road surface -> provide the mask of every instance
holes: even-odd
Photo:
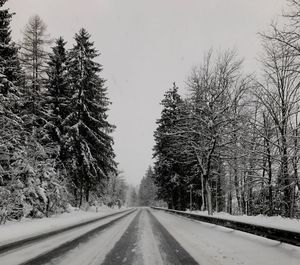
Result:
[[[79,240],[72,241],[71,238],[91,228],[82,228],[78,231],[49,238],[47,242],[40,242],[0,256],[0,264],[7,265],[22,264],[89,265],[132,265],[159,265],[166,264],[175,265],[179,264],[190,265],[198,264],[203,265],[245,265],[249,264],[262,265],[300,265],[300,248],[237,231],[180,217],[167,213],[147,208],[141,208],[136,211],[124,214],[120,217],[113,217],[98,224],[92,224],[93,228],[99,224],[102,228]],[[69,237],[65,244],[43,256],[43,250]],[[30,254],[36,257],[26,262]]]

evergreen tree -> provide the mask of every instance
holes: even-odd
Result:
[[[134,188],[130,190],[130,196],[128,206],[131,207],[136,207],[138,204],[138,197],[137,193],[136,188]]]
[[[0,134],[0,145],[3,144],[2,148],[7,150],[8,141],[11,137],[13,128],[20,132],[20,127],[22,122],[17,113],[17,106],[20,100],[18,91],[16,87],[19,84],[21,76],[21,72],[17,54],[18,50],[15,45],[11,40],[11,34],[10,25],[12,17],[15,14],[10,13],[8,9],[3,9],[3,5],[8,1],[6,0],[0,0],[0,107],[1,119],[0,124],[2,128]]]
[[[90,35],[85,29],[81,29],[75,36],[76,43],[70,52],[68,60],[68,68],[71,88],[73,93],[71,104],[72,111],[63,122],[63,126],[68,126],[68,132],[66,138],[68,142],[69,164],[69,168],[72,173],[75,190],[74,193],[78,205],[82,205],[83,197],[85,195],[85,200],[89,202],[89,195],[91,191],[95,191],[101,187],[101,182],[108,178],[109,173],[115,170],[114,154],[112,146],[113,140],[110,135],[114,128],[107,120],[107,113],[109,102],[106,93],[105,81],[98,75],[102,70],[101,65],[95,62],[95,58],[99,55],[90,39]]]
[[[145,175],[141,181],[139,189],[138,200],[139,198],[139,205],[142,206],[154,206],[156,201],[156,196],[157,188],[154,183],[154,173],[152,169],[152,167],[149,167]]]
[[[136,187],[132,186],[133,185],[128,185],[127,189],[126,190],[126,196],[125,203],[127,207],[136,207],[138,204],[137,200],[137,196]]]
[[[45,124],[44,117],[39,117],[43,122],[31,127],[32,130],[27,130],[24,123],[32,114],[29,109],[23,108],[24,101],[24,89],[20,87],[22,80],[22,75],[17,55],[18,51],[15,45],[11,40],[9,27],[12,16],[8,9],[4,10],[0,9],[0,76],[1,84],[0,95],[0,122],[1,126],[0,137],[0,200],[5,203],[1,203],[1,214],[5,215],[3,220],[7,219],[18,219],[24,216],[43,216],[55,210],[54,208],[63,201],[63,197],[59,197],[62,193],[59,192],[60,184],[57,180],[54,169],[54,162],[50,157],[47,150],[42,146],[39,135],[43,135],[43,131],[40,126]],[[4,5],[6,1],[0,1],[0,8]]]
[[[14,142],[18,141],[15,145],[15,149],[11,148],[10,155],[10,167],[8,168],[9,176],[5,184],[15,202],[10,202],[14,209],[18,209],[16,213],[11,213],[10,218],[17,219],[24,216],[39,217],[51,214],[61,207],[65,207],[66,197],[64,196],[65,192],[65,180],[58,175],[56,170],[57,158],[57,144],[51,141],[48,128],[50,123],[49,108],[47,109],[46,90],[41,88],[41,83],[31,82],[35,85],[27,89],[22,88],[22,97],[11,101],[8,105],[11,106],[18,104],[15,108],[22,126],[16,126],[16,121],[13,119],[13,127],[10,129],[14,135],[14,141],[8,141],[9,144],[6,143],[6,149]],[[30,24],[34,26],[29,33],[30,25],[27,27],[26,36],[28,46],[23,46],[23,58],[29,59],[25,56],[24,49],[27,56],[32,55],[32,61],[27,64],[23,61],[24,69],[27,73],[36,70],[38,74],[31,75],[32,80],[39,78],[41,73],[39,70],[42,64],[43,56],[47,53],[42,53],[42,43],[39,38],[41,33],[38,26],[43,26],[38,19],[30,20],[37,23]],[[4,108],[7,113],[10,108]],[[29,45],[31,40],[31,46]]]
[[[126,193],[128,188],[124,178],[121,174],[120,176],[121,171],[116,174],[110,174],[109,179],[105,186],[105,197],[104,195],[105,202],[108,206],[113,207],[117,205],[119,206],[124,205],[126,198]]]
[[[68,114],[67,106],[69,102],[67,97],[71,96],[70,92],[68,83],[67,60],[67,52],[65,47],[66,43],[62,37],[61,37],[56,40],[55,46],[52,48],[52,52],[49,56],[49,59],[47,72],[48,78],[47,83],[47,87],[50,95],[50,99],[52,104],[53,113],[58,119],[56,123],[59,124]]]
[[[61,153],[61,156],[63,156],[63,139],[62,137],[64,132],[63,130],[62,121],[71,113],[70,105],[72,94],[70,87],[68,78],[67,63],[67,57],[68,53],[65,47],[66,43],[62,37],[57,39],[54,47],[52,47],[52,52],[49,56],[49,59],[47,73],[48,77],[47,84],[47,102],[46,104],[49,111],[49,117],[48,119],[50,123],[49,129],[50,135],[51,140],[59,144]]]
[[[13,91],[15,86],[20,85],[22,75],[20,66],[18,58],[18,49],[15,44],[11,39],[11,34],[10,25],[12,17],[14,14],[9,12],[9,9],[2,9],[7,0],[0,0],[0,60],[0,93],[7,95],[10,89]]]
[[[174,131],[177,122],[181,114],[181,109],[183,101],[178,93],[178,88],[174,82],[173,88],[166,92],[161,103],[163,109],[161,113],[161,117],[157,122],[158,126],[154,134],[155,141],[154,152],[154,157],[156,160],[154,169],[155,171],[155,182],[158,188],[158,198],[164,200],[168,203],[169,208],[185,209],[185,202],[184,198],[181,194],[185,193],[181,184],[182,179],[181,175],[183,175],[182,165],[178,162],[177,155],[180,155],[181,150],[174,148],[174,143],[179,139],[175,139],[171,133]]]
[[[11,214],[11,209],[14,205],[14,197],[12,194],[11,186],[13,183],[14,176],[12,171],[14,167],[12,161],[15,154],[19,152],[22,144],[22,136],[21,138],[23,127],[22,120],[18,114],[18,109],[20,102],[20,97],[17,85],[19,85],[21,78],[21,74],[20,67],[17,55],[18,50],[15,45],[11,40],[10,24],[13,14],[7,9],[2,9],[7,0],[1,0],[0,3],[0,129],[0,202],[0,223],[5,221]]]
[[[68,52],[65,47],[66,43],[62,37],[61,37],[56,40],[55,45],[52,49],[52,53],[49,54],[49,58],[47,70],[48,79],[46,86],[47,88],[46,107],[48,115],[47,119],[46,132],[49,136],[45,143],[55,148],[54,149],[56,164],[56,169],[58,174],[66,178],[68,174],[65,170],[64,164],[66,161],[66,151],[64,138],[64,134],[67,130],[63,127],[62,122],[71,112],[70,105],[72,94],[68,80],[67,61]]]

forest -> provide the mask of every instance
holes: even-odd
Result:
[[[120,200],[124,201],[127,185],[117,169],[113,147],[113,140],[111,134],[116,127],[107,121],[107,112],[110,104],[104,79],[101,75],[102,67],[97,61],[100,54],[96,49],[89,33],[85,29],[81,29],[75,34],[72,48],[67,49],[63,36],[53,40],[48,33],[46,23],[37,15],[30,17],[23,31],[23,39],[19,44],[12,42],[10,24],[15,14],[5,7],[7,0],[0,0],[0,147],[0,223],[10,220],[18,220],[24,217],[38,217],[49,216],[54,213],[66,211],[70,205],[74,207],[80,207],[87,203],[91,205],[99,202],[114,205]]]
[[[169,208],[182,210],[191,209],[205,210],[210,214],[221,211],[232,214],[263,215],[281,215],[287,217],[300,217],[299,169],[300,81],[300,5],[299,1],[288,1],[289,6],[278,22],[274,22],[267,31],[259,34],[263,51],[259,58],[260,70],[255,74],[243,72],[243,62],[235,49],[219,51],[209,50],[204,56],[198,67],[194,68],[186,82],[186,96],[181,96],[175,83],[165,94],[161,102],[162,108],[161,116],[157,121],[157,128],[154,134],[155,140],[153,155],[155,160],[154,171],[154,179],[158,189],[158,197],[168,203]]]
[[[122,172],[118,169],[112,134],[117,127],[108,121],[108,113],[111,103],[107,93],[106,81],[103,75],[103,67],[99,62],[100,54],[89,32],[83,28],[74,34],[73,43],[67,43],[62,35],[53,37],[47,32],[47,25],[38,14],[30,17],[22,32],[22,40],[19,44],[12,40],[11,22],[16,14],[5,7],[7,0],[0,0],[0,210],[0,224],[10,220],[19,220],[25,217],[35,218],[48,217],[56,213],[67,211],[70,207],[83,208],[96,204],[138,206],[158,206],[181,210],[197,210],[206,211],[211,215],[215,212],[225,212],[238,215],[277,215],[300,218],[300,178],[299,174],[300,150],[300,34],[300,3],[296,0],[288,0],[289,5],[277,22],[273,22],[267,31],[258,34],[263,52],[259,56],[259,69],[254,73],[244,72],[244,61],[236,49],[219,50],[211,49],[204,54],[201,62],[193,69],[185,82],[184,94],[175,83],[167,90],[161,102],[161,115],[156,123],[157,127],[154,133],[153,165],[149,167],[138,188],[127,184]]]

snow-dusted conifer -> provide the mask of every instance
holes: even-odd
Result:
[[[152,169],[152,167],[149,167],[145,175],[142,179],[139,188],[139,195],[138,193],[139,205],[142,206],[155,206],[155,205],[157,198],[157,188],[154,182],[154,173]]]
[[[110,135],[114,127],[107,121],[107,113],[109,102],[106,94],[105,81],[98,75],[102,70],[102,66],[94,60],[99,55],[90,39],[90,35],[85,29],[81,29],[75,36],[76,43],[70,52],[68,63],[68,68],[71,87],[73,94],[71,105],[72,111],[63,122],[63,125],[68,127],[67,139],[69,147],[68,151],[71,156],[69,164],[73,173],[73,178],[75,189],[74,193],[77,200],[77,204],[81,206],[84,195],[86,201],[89,201],[89,195],[91,191],[99,189],[101,182],[108,177],[108,173],[115,170],[114,153],[112,146],[113,141]]]
[[[51,124],[52,126],[51,135],[52,140],[57,141],[61,143],[63,131],[62,125],[62,121],[70,114],[70,100],[72,96],[68,80],[67,61],[67,51],[65,47],[66,43],[62,37],[61,37],[56,40],[55,45],[52,49],[52,53],[49,55],[49,59],[47,73],[48,77],[47,84],[47,89],[48,93],[47,98],[47,105],[48,105]]]
[[[155,171],[155,182],[158,187],[158,198],[166,201],[171,209],[180,207],[177,201],[180,197],[178,193],[179,181],[179,167],[178,163],[174,162],[174,158],[175,152],[180,152],[181,150],[176,151],[171,147],[174,143],[174,138],[170,134],[174,129],[176,122],[180,116],[183,101],[178,93],[178,88],[174,83],[172,88],[165,93],[164,98],[161,103],[163,107],[161,114],[161,118],[156,122],[158,126],[154,134],[155,141],[154,152],[154,157],[156,160],[154,169]]]
[[[0,93],[7,95],[10,90],[15,90],[14,86],[19,85],[21,81],[22,77],[20,65],[18,58],[18,49],[15,44],[11,39],[11,34],[10,25],[12,17],[14,14],[9,12],[9,9],[3,9],[3,5],[8,1],[6,0],[0,0],[0,87]]]

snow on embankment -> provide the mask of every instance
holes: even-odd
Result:
[[[158,220],[178,242],[180,242],[181,246],[192,255],[199,264],[230,265],[300,265],[300,248],[292,245],[281,243],[251,234],[238,231],[232,232],[232,229],[208,224],[190,221],[184,218],[179,218],[174,215],[166,213],[162,211],[153,211],[155,216]],[[224,215],[220,214],[222,218]]]
[[[214,213],[212,217],[217,218],[229,220],[242,222],[257,225],[265,226],[280,229],[287,230],[295,232],[300,232],[300,220],[296,219],[284,218],[280,216],[270,216],[272,217],[262,215],[252,216],[243,215],[239,216],[230,215],[230,214],[222,212],[218,213]],[[203,216],[208,216],[208,215],[207,211],[186,211],[186,212]]]
[[[1,245],[18,240],[48,232],[80,223],[86,221],[90,220],[119,211],[119,209],[114,209],[104,206],[98,208],[98,213],[91,207],[90,211],[85,211],[79,210],[61,214],[47,218],[35,219],[24,219],[18,222],[16,221],[12,221],[0,226],[0,245]]]

